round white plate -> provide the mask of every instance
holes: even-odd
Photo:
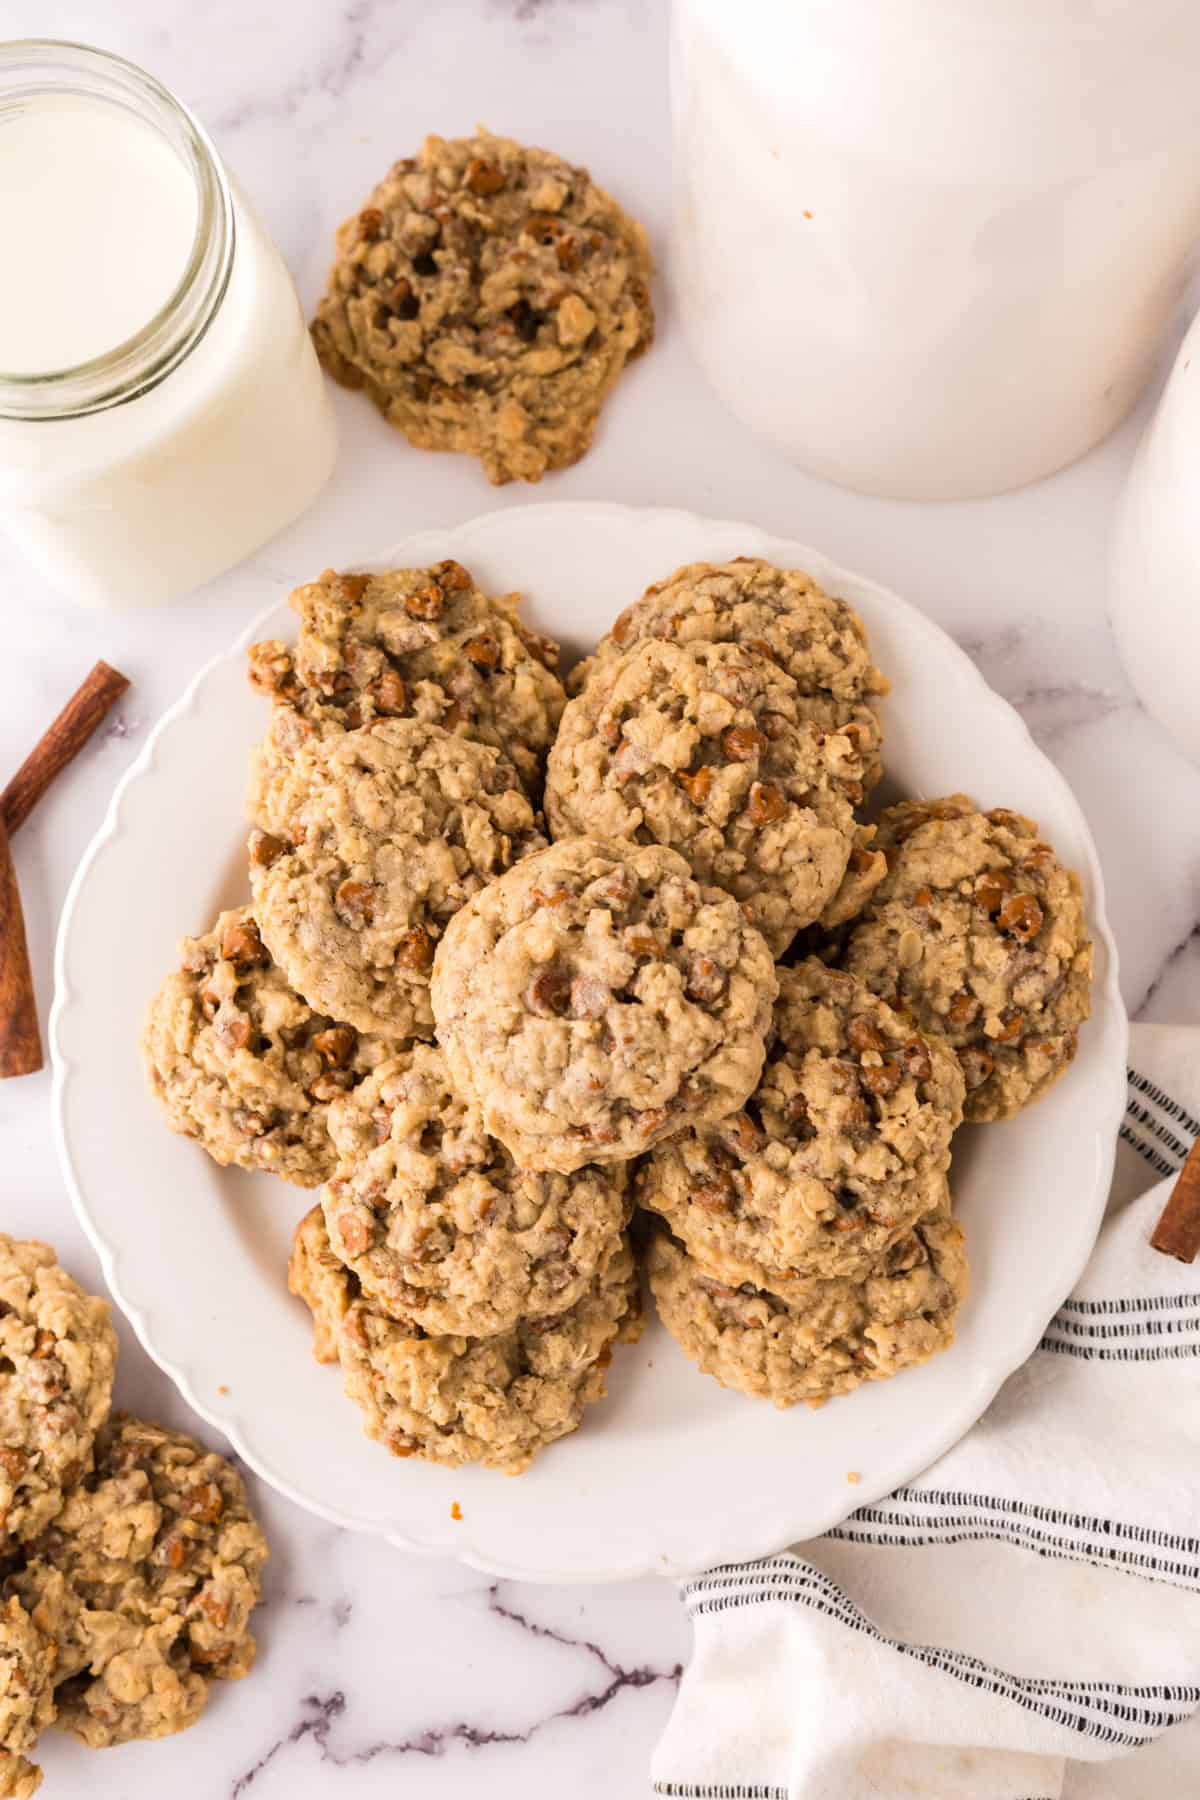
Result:
[[[612,1580],[764,1554],[822,1531],[920,1471],[973,1424],[1005,1377],[1027,1356],[1085,1264],[1102,1216],[1124,1099],[1125,1025],[1094,847],[1075,799],[1014,714],[945,634],[902,600],[802,547],[746,526],[664,511],[563,503],[502,510],[453,530],[411,536],[373,566],[419,565],[453,555],[490,591],[523,590],[530,622],[562,639],[572,656],[591,646],[622,606],[683,561],[755,554],[806,569],[860,610],[893,691],[884,708],[889,780],[916,796],[961,789],[1032,815],[1083,880],[1098,952],[1094,1011],[1072,1072],[1044,1102],[1013,1122],[962,1133],[951,1173],[972,1263],[973,1288],[954,1348],[928,1365],[815,1410],[779,1412],[702,1377],[654,1322],[638,1347],[614,1357],[607,1399],[521,1478],[394,1460],[367,1438],[334,1370],[312,1361],[307,1311],[285,1289],[290,1232],[314,1196],[269,1178],[218,1168],[196,1147],[167,1130],[145,1087],[136,1046],[142,1014],[185,932],[199,932],[245,893],[243,802],[248,753],[267,715],[245,680],[244,645],[262,636],[291,636],[295,621],[279,594],[227,655],[207,666],[160,723],[124,781],[74,881],[61,925],[52,1027],[58,1141],[67,1183],[114,1294],[150,1354],[259,1475],[307,1509],[410,1549],[452,1554],[495,1574],[542,1580]]]

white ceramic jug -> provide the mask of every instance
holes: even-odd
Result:
[[[1112,565],[1111,620],[1121,657],[1140,701],[1194,761],[1200,765],[1200,316],[1184,341],[1158,408],[1145,433],[1134,462],[1115,527]]]
[[[809,470],[864,492],[946,499],[995,492],[1038,478],[1082,454],[1120,421],[1141,388],[1200,241],[1200,0],[675,0],[672,49],[676,273],[687,334],[712,383],[743,420]]]

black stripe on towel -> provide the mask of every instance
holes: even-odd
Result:
[[[839,1540],[912,1545],[994,1540],[1015,1544],[1050,1558],[1087,1562],[1098,1567],[1114,1567],[1174,1586],[1200,1591],[1200,1540],[1111,1518],[1097,1517],[989,1494],[903,1487],[883,1501],[860,1509],[826,1535]]]
[[[1126,1109],[1126,1119],[1133,1129],[1157,1139],[1165,1151],[1181,1162],[1186,1160],[1191,1145],[1186,1143],[1136,1099],[1130,1096]]]
[[[1176,1173],[1180,1165],[1170,1161],[1151,1146],[1145,1144],[1127,1122],[1120,1127],[1119,1137],[1147,1161],[1161,1177],[1168,1177]]]
[[[697,1783],[673,1781],[654,1781],[653,1794],[672,1797],[672,1800],[788,1800],[788,1788],[775,1785],[752,1783]]]
[[[1109,1317],[1103,1324],[1094,1319],[1080,1319],[1061,1314],[1052,1321],[1050,1328],[1078,1341],[1117,1342],[1136,1338],[1177,1337],[1200,1327],[1200,1310],[1193,1310],[1173,1318],[1166,1313],[1157,1317],[1141,1316]]]
[[[1161,1110],[1177,1121],[1194,1137],[1200,1137],[1200,1119],[1195,1118],[1186,1108],[1166,1094],[1161,1088],[1133,1068],[1127,1068],[1127,1077],[1130,1087],[1147,1097]]]
[[[1137,1298],[1085,1300],[1071,1297],[1063,1303],[1059,1310],[1059,1315],[1072,1313],[1090,1317],[1117,1317],[1186,1309],[1200,1310],[1200,1292],[1171,1295],[1150,1295]]]
[[[1068,1342],[1048,1336],[1041,1341],[1039,1348],[1051,1353],[1071,1356],[1079,1360],[1099,1360],[1131,1362],[1151,1362],[1195,1359],[1200,1353],[1200,1343],[1167,1344],[1155,1346],[1121,1348]]]

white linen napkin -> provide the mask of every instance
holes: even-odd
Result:
[[[973,1432],[922,1476],[823,1537],[765,1561],[720,1567],[683,1584],[695,1647],[652,1770],[656,1794],[694,1800],[1200,1800],[1200,1271],[1150,1250],[1148,1239],[1200,1125],[1200,1030],[1145,1025],[1132,1030],[1129,1100],[1108,1218],[1086,1273],[1029,1362],[1009,1380]]]

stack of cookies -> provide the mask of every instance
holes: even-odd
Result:
[[[554,645],[521,624],[514,597],[488,598],[460,565],[324,577],[292,595],[299,640],[254,646],[250,678],[272,701],[267,732],[252,761],[249,903],[192,941],[152,1007],[145,1040],[151,1079],[172,1123],[217,1157],[325,1190],[297,1231],[290,1283],[314,1313],[316,1355],[337,1361],[369,1431],[395,1453],[520,1470],[601,1395],[611,1349],[640,1328],[629,1213],[643,1207],[650,1282],[665,1324],[691,1357],[725,1384],[787,1404],[820,1400],[925,1359],[951,1340],[967,1272],[946,1175],[961,1118],[1000,1119],[1038,1096],[1068,1064],[1087,1005],[1091,961],[1077,882],[1017,814],[979,811],[965,797],[895,806],[867,825],[860,812],[883,773],[878,699],[886,690],[857,614],[802,573],[741,559],[682,568],[624,612],[563,693]]]
[[[168,1735],[194,1724],[206,1705],[212,1678],[238,1679],[250,1671],[256,1651],[248,1620],[259,1598],[267,1547],[235,1468],[188,1437],[120,1413],[108,1416],[118,1347],[106,1301],[83,1293],[45,1244],[0,1235],[0,1408],[6,1435],[0,1454],[0,1795],[27,1800],[41,1784],[41,1772],[27,1757],[41,1731],[52,1724],[94,1748]]]

